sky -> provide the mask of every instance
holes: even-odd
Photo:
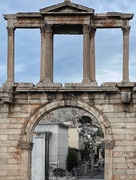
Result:
[[[97,29],[95,37],[95,46],[96,68],[96,79],[99,86],[104,82],[118,82],[122,81],[123,50],[123,37],[121,29]],[[83,74],[83,35],[54,35],[54,82],[59,83],[82,82]],[[41,38],[39,29],[16,29],[15,34],[15,82],[31,82],[35,84],[39,83],[40,77],[40,44]],[[3,19],[3,14],[15,14],[19,12],[39,12],[40,9],[56,4],[63,2],[63,0],[0,0],[0,88],[5,81],[6,83],[7,75],[7,29],[6,31],[7,21]],[[131,27],[129,40],[129,61],[130,81],[135,83],[136,79],[136,19],[135,15],[136,9],[136,0],[72,0],[73,3],[80,4],[86,6],[95,10],[95,13],[118,12],[126,13],[130,13],[134,14],[133,19],[129,21]]]

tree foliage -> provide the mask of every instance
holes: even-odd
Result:
[[[74,148],[69,148],[68,152],[67,161],[67,170],[70,171],[75,167],[79,166],[78,165],[78,154],[76,149]]]

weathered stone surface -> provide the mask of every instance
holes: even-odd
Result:
[[[0,89],[0,180],[30,180],[31,168],[31,151],[34,144],[31,142],[33,131],[36,125],[46,114],[59,108],[72,107],[82,109],[90,113],[100,124],[104,132],[105,152],[105,180],[136,180],[136,90],[134,82],[129,82],[128,63],[129,58],[128,56],[129,52],[128,48],[129,44],[129,30],[130,32],[129,20],[133,18],[133,14],[128,14],[117,12],[111,12],[99,14],[95,14],[93,9],[79,5],[77,5],[67,0],[63,3],[42,9],[36,13],[21,13],[6,15],[3,16],[8,22],[7,30],[8,32],[8,65],[7,80]],[[123,77],[122,82],[110,82],[104,83],[100,86],[97,85],[95,69],[95,32],[97,28],[121,28],[123,35]],[[53,83],[53,34],[83,34],[83,78],[81,83],[66,83],[64,88],[61,83]],[[32,83],[14,83],[14,33],[16,28],[39,28],[41,32],[41,65],[39,82],[35,85]]]

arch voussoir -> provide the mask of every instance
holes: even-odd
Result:
[[[39,108],[31,115],[27,121],[27,122],[24,126],[22,134],[22,140],[24,139],[29,142],[30,140],[31,142],[31,136],[35,127],[42,118],[44,116],[50,112],[56,109],[58,109],[64,107],[72,107],[79,108],[83,109],[93,115],[99,122],[100,123],[104,133],[107,140],[112,140],[112,131],[108,120],[104,114],[97,108],[91,105],[78,100],[72,99],[68,99],[66,100],[59,100],[48,103],[43,106]]]

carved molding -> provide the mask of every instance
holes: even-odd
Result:
[[[45,25],[45,32],[52,32],[52,25]]]
[[[91,37],[94,36],[95,36],[96,28],[94,27],[90,27],[90,33]]]
[[[128,26],[125,26],[127,27],[122,27],[123,35],[129,35],[130,29],[132,27]]]
[[[89,34],[90,30],[90,26],[86,24],[84,24],[83,27],[83,34]]]
[[[18,145],[21,150],[29,150],[27,151],[32,150],[33,146],[33,143],[31,142],[19,141]]]
[[[40,29],[41,34],[43,35],[45,32],[45,27],[43,26],[41,26]]]
[[[15,28],[13,27],[7,27],[9,37],[10,36],[14,36],[14,34]]]
[[[114,141],[112,140],[113,141],[105,140],[104,143],[104,148],[107,149],[113,149],[115,145]]]

